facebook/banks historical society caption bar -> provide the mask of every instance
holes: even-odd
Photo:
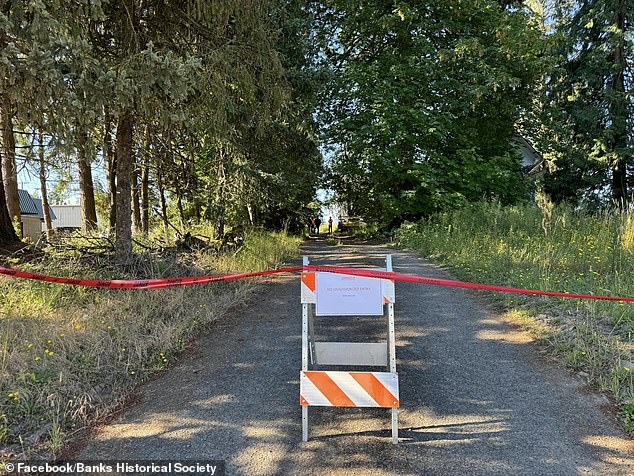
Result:
[[[109,475],[143,475],[147,474],[160,475],[207,476],[225,476],[225,463],[221,460],[158,460],[154,461],[142,460],[124,460],[122,461],[74,461],[51,463],[52,462],[36,461],[31,462],[25,461],[4,463],[4,469],[0,464],[0,473],[9,475],[96,475],[100,474]]]

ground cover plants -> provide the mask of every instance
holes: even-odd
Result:
[[[532,204],[508,207],[487,203],[479,203],[454,211],[439,214],[417,223],[405,223],[396,233],[396,241],[401,245],[415,250],[437,262],[448,265],[457,277],[477,282],[551,291],[618,296],[634,296],[634,212],[588,213],[563,206],[545,210]],[[632,359],[634,322],[634,307],[632,303],[545,298],[498,293],[497,298],[505,305],[508,318],[526,327],[571,369],[577,371],[615,399],[626,430],[634,435],[634,384]]]

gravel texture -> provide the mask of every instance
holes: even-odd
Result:
[[[76,456],[83,459],[225,459],[228,474],[268,475],[287,474],[447,475],[486,474],[515,475],[634,474],[633,445],[616,423],[606,399],[585,389],[583,381],[547,361],[528,337],[486,307],[477,292],[397,282],[396,329],[401,408],[399,445],[391,445],[389,409],[310,408],[311,440],[302,444],[299,398],[299,372],[301,365],[301,314],[299,277],[279,275],[263,283],[249,303],[214,324],[195,342],[195,351],[183,357],[178,365],[138,390],[138,402],[109,424],[98,430]],[[302,249],[314,264],[382,266],[385,253],[392,253],[396,272],[447,278],[447,273],[410,253],[362,243],[330,246],[323,240],[311,240]],[[318,338],[359,341],[385,336],[381,318],[329,318],[317,320]]]

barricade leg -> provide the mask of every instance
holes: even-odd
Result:
[[[388,346],[389,368],[390,372],[396,373],[396,356],[395,341],[394,304],[390,302],[387,306],[388,308]],[[392,434],[392,444],[398,444],[398,408],[391,408]],[[391,255],[386,255],[386,271],[390,272],[393,271]]]
[[[397,408],[393,408],[391,409],[392,431],[392,443],[394,444],[398,444],[398,410]]]
[[[304,303],[302,306],[302,370],[304,371],[308,370],[309,350],[309,304]],[[302,406],[302,440],[307,443],[308,440],[308,406]],[[308,265],[309,261],[307,257],[303,257],[303,264],[304,266]]]
[[[308,440],[308,406],[302,406],[302,441],[307,442]]]
[[[309,361],[309,365],[313,366],[317,364],[317,360],[315,342],[314,324],[315,314],[314,305],[308,304],[308,341]]]

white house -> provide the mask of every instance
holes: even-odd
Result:
[[[36,242],[40,239],[42,232],[45,228],[42,201],[31,196],[28,191],[19,189],[18,192],[21,217],[21,238],[26,238],[31,241]],[[57,217],[49,205],[49,211],[52,221]]]
[[[522,167],[526,170],[531,170],[540,164],[544,161],[543,155],[535,149],[531,142],[525,138],[519,135],[513,137],[511,142],[516,148],[521,155],[522,159]]]
[[[82,224],[81,215],[81,205],[53,205],[52,208],[55,212],[56,218],[53,222],[53,227],[56,229],[68,230],[81,229]]]

